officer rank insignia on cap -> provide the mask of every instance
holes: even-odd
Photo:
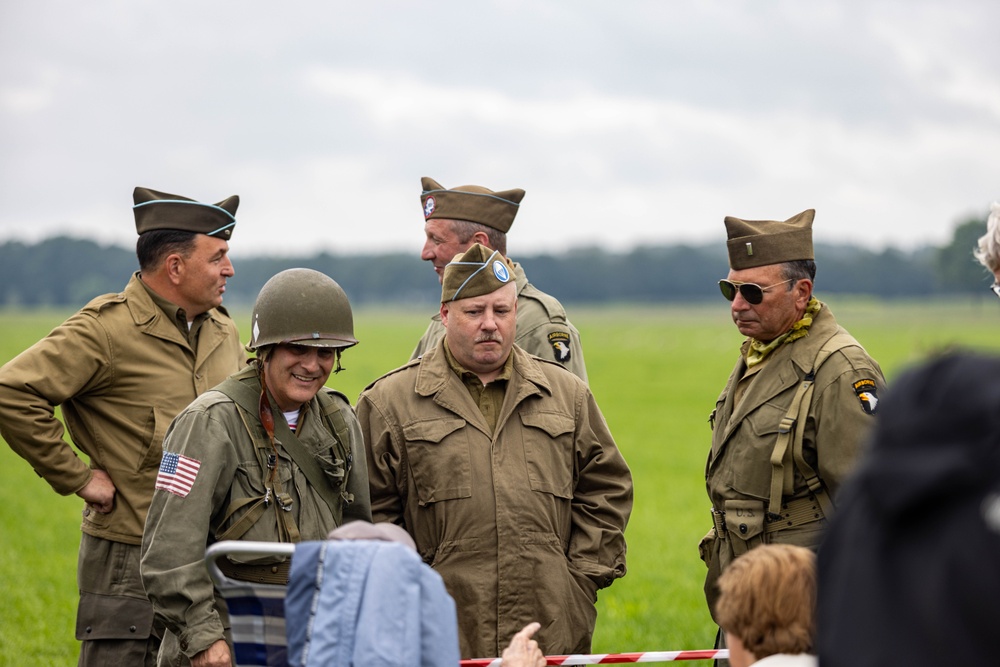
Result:
[[[874,415],[876,412],[878,401],[876,390],[876,383],[871,379],[865,379],[854,383],[853,387],[866,414]]]
[[[560,331],[549,333],[547,337],[554,351],[556,361],[564,364],[569,362],[571,358],[571,347],[570,343],[571,339],[569,333]]]

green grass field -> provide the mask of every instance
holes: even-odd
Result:
[[[707,417],[734,362],[740,337],[729,319],[726,303],[689,307],[637,306],[570,310],[583,336],[591,387],[634,474],[635,506],[628,530],[628,575],[600,595],[595,651],[606,652],[710,648],[715,630],[704,606],[701,589],[704,571],[695,546],[710,525],[703,480],[705,458],[710,438]],[[5,591],[0,611],[0,665],[74,665],[79,645],[73,640],[76,598],[75,570],[81,500],[58,496],[6,447],[0,447],[3,482],[0,486],[0,590]],[[880,362],[890,382],[901,369],[943,349],[957,346],[1000,351],[1000,305],[993,300],[880,304],[869,300],[832,300],[831,306],[838,318]],[[367,310],[356,313],[356,333],[362,344],[344,354],[345,371],[329,382],[354,400],[368,381],[404,362],[425,326],[428,313]],[[5,362],[57,325],[68,312],[0,312],[0,363]],[[246,331],[246,314],[236,314],[238,324]]]

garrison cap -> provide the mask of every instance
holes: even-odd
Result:
[[[758,221],[744,220],[733,217],[725,217],[725,223],[728,239],[727,243],[730,269],[739,270],[799,260],[814,260],[812,237],[812,226],[815,213],[815,209],[808,209],[784,221]]]
[[[136,229],[138,234],[156,230],[171,230],[192,232],[229,240],[236,222],[235,213],[239,204],[239,197],[235,194],[215,204],[202,203],[182,196],[156,191],[148,188],[136,187],[133,194]]]
[[[456,255],[450,263],[445,266],[442,282],[442,303],[489,294],[514,281],[512,268],[507,259],[498,252],[477,243],[471,246],[466,252]]]
[[[461,186],[448,190],[429,177],[421,178],[422,190],[421,199],[425,220],[443,218],[441,219],[463,220],[481,224],[505,233],[510,229],[525,193],[523,189],[514,189],[496,192],[482,186],[470,185]]]

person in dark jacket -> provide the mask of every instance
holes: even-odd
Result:
[[[841,492],[838,512],[830,523],[818,556],[818,655],[823,667],[893,665],[908,666],[998,664],[995,631],[1000,612],[1000,358],[968,353],[951,354],[929,361],[899,377],[885,397],[873,435],[871,449]]]

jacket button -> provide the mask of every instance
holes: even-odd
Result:
[[[86,633],[89,634],[92,632],[92,628],[91,626],[87,626],[85,630]]]
[[[744,535],[748,532],[748,528],[746,524],[740,524],[739,527],[739,532]]]
[[[130,626],[129,630],[131,633],[135,633],[137,629],[136,626],[132,625],[133,626]]]
[[[274,575],[275,574],[278,572],[278,565],[277,567],[276,565],[271,567],[271,571]]]

